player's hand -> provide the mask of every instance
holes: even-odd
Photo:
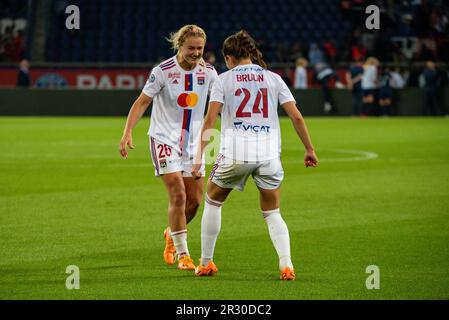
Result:
[[[192,172],[191,173],[193,178],[197,179],[196,180],[201,178],[201,176],[202,176],[200,172],[201,168],[201,163],[196,163],[198,164],[194,164],[192,168]]]
[[[120,142],[119,149],[120,154],[123,158],[127,159],[128,155],[126,148],[127,145],[130,149],[134,149],[134,146],[132,140],[132,135],[130,134],[124,134]]]
[[[318,159],[314,151],[313,150],[311,151],[306,151],[304,159],[304,163],[306,167],[317,167],[318,165]]]

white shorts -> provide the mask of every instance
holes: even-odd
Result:
[[[223,155],[219,154],[211,172],[209,179],[221,188],[232,189],[234,188],[243,191],[244,187],[249,176],[252,175],[256,185],[262,189],[271,190],[279,188],[284,177],[284,173],[280,159],[277,158],[265,161],[255,162],[244,162],[226,158]]]
[[[171,173],[178,172],[182,172],[183,177],[192,177],[191,173],[193,165],[193,160],[181,154],[168,145],[150,136],[150,148],[153,164],[155,168],[155,176],[159,176]],[[200,172],[205,177],[205,166],[203,161]]]

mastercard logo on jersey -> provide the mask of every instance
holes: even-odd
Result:
[[[180,107],[185,108],[191,107],[191,108],[195,107],[198,101],[198,96],[196,93],[192,92],[190,93],[184,93],[178,96],[177,102]]]

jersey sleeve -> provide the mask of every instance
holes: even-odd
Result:
[[[277,77],[278,81],[279,93],[279,101],[280,105],[282,105],[288,102],[295,102],[296,104],[296,101],[292,94],[290,90],[282,78],[278,75]]]
[[[209,101],[212,102],[212,101],[219,102],[224,104],[224,92],[222,80],[219,76],[215,80],[213,85],[212,88]]]
[[[144,94],[152,98],[158,94],[162,89],[164,87],[163,74],[162,70],[158,67],[155,67],[152,71],[142,91]]]
[[[217,79],[218,79],[218,75],[215,69],[214,67],[214,69],[210,71],[211,80],[209,84],[208,93],[210,95],[214,84]]]

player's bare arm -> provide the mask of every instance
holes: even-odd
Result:
[[[120,153],[123,158],[128,158],[128,153],[125,146],[127,146],[131,149],[135,149],[132,140],[132,131],[135,126],[141,118],[145,112],[152,101],[152,98],[142,93],[140,95],[133,104],[128,115],[126,124],[123,135],[121,139],[119,149]]]
[[[309,135],[308,130],[303,117],[299,110],[297,108],[295,103],[291,101],[284,104],[282,106],[291,120],[296,132],[300,138],[306,150],[305,152],[304,163],[306,167],[310,166],[314,167],[318,167],[318,159],[315,153],[314,148]]]
[[[205,118],[201,131],[200,135],[201,139],[200,143],[195,160],[195,163],[192,170],[192,175],[196,178],[200,178],[201,174],[199,172],[201,165],[202,161],[201,161],[204,150],[210,141],[210,138],[206,138],[205,132],[210,129],[215,127],[215,123],[223,105],[222,103],[213,101],[209,103],[208,111]]]
[[[348,71],[345,75],[347,86],[349,90],[352,90],[353,88],[353,84],[354,84],[352,80],[351,75]]]

